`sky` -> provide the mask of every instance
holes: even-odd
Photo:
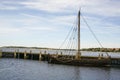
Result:
[[[91,28],[96,35],[98,39],[104,47],[109,48],[120,48],[120,0],[0,0],[0,46],[17,46],[38,47],[44,47],[55,48],[59,48],[62,43],[69,32],[69,31],[73,25],[79,10],[81,7],[81,13],[84,17]],[[81,48],[101,47],[100,46],[95,39],[85,24],[83,20],[81,20]]]

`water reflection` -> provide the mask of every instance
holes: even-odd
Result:
[[[103,68],[89,67],[75,67],[74,70],[74,79],[71,80],[110,80],[110,72],[111,68]]]
[[[108,68],[104,67],[100,68],[96,67],[85,67],[71,66],[63,65],[49,64],[46,62],[42,62],[30,60],[14,59],[0,59],[0,80],[119,80],[120,78],[119,73],[120,75],[120,68]]]
[[[75,69],[75,75],[74,73],[75,79],[72,80],[82,80],[82,78],[80,74],[80,68],[78,67],[73,68]]]

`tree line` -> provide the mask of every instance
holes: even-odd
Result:
[[[101,52],[120,52],[120,48],[83,48],[85,49],[81,49],[81,51],[88,51]]]

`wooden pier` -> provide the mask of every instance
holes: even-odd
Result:
[[[56,54],[47,54],[46,51],[43,53],[42,52],[38,53],[33,53],[32,51],[26,52],[28,51],[21,52],[17,52],[15,49],[15,52],[1,52],[0,50],[0,58],[11,58],[22,59],[35,60],[44,61],[48,61],[48,64],[50,60],[50,56],[56,56],[60,58],[61,56],[63,58],[64,56],[67,60],[67,57],[69,59],[73,59],[71,58],[75,59],[76,56],[70,55]],[[104,59],[108,60],[105,58],[92,57],[88,56],[81,56],[81,59],[83,63],[87,62],[91,62],[89,61],[93,62],[94,59],[94,62],[97,60],[101,59],[106,60]],[[111,58],[109,59],[107,64],[109,64],[106,66],[120,66],[120,58]],[[97,63],[92,63],[95,64]],[[66,65],[68,65],[67,63]]]
[[[41,53],[32,53],[32,51],[28,52],[27,51],[23,52],[18,52],[14,51],[16,52],[0,52],[0,58],[10,58],[23,59],[36,60],[44,61],[48,61],[49,55],[50,54],[43,53],[39,52]]]

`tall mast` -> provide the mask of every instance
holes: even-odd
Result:
[[[79,9],[78,16],[78,51],[76,55],[76,59],[80,59],[81,54],[80,51],[80,11]]]

